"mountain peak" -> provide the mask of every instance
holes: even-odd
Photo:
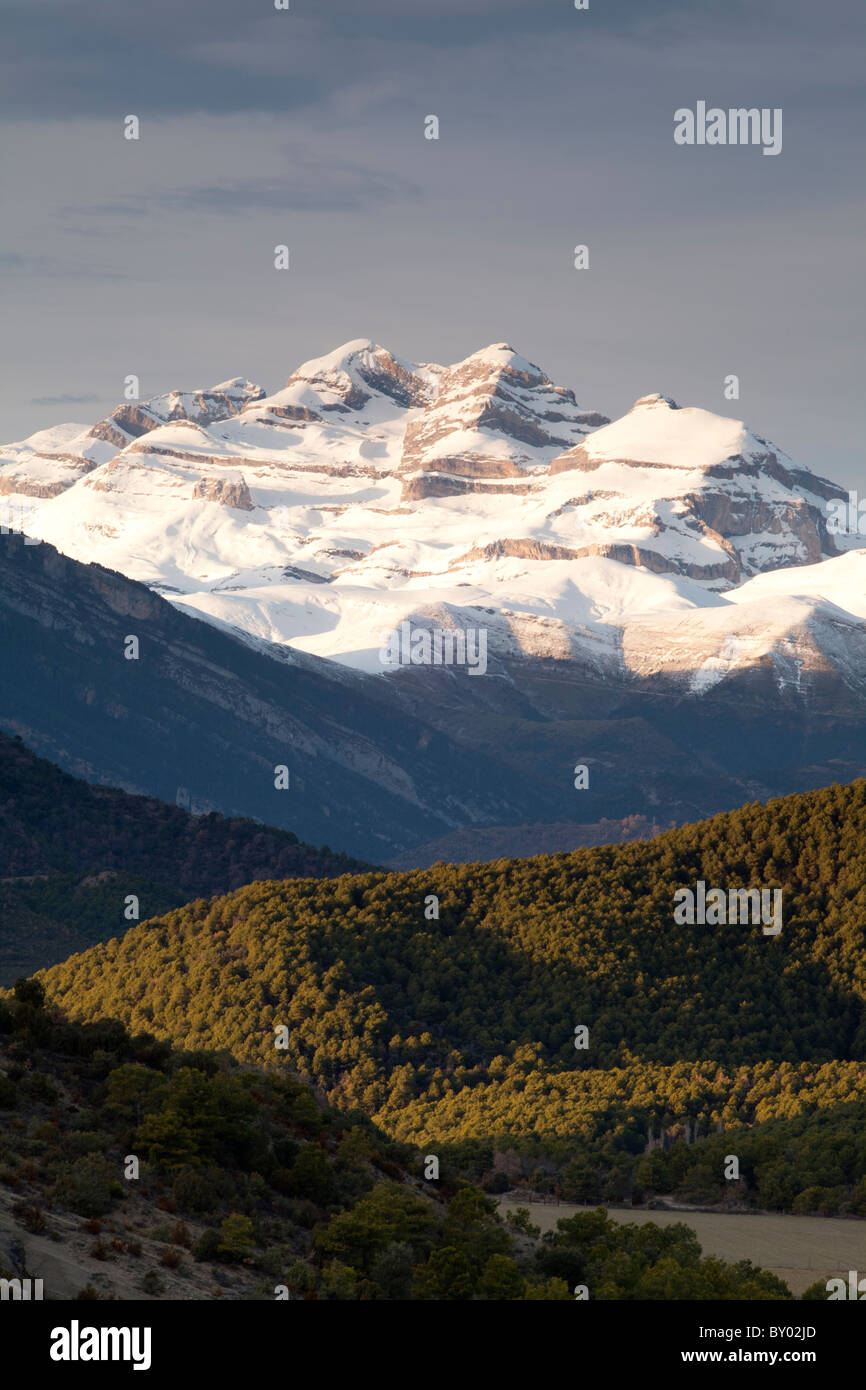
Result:
[[[395,357],[388,349],[370,339],[355,339],[347,342],[328,354],[302,363],[289,377],[284,391],[275,398],[278,404],[284,404],[285,391],[303,395],[303,405],[315,414],[322,410],[359,410],[366,406],[372,393],[386,397],[404,406],[413,406],[428,401],[430,388],[429,379],[431,369],[418,369],[414,364]]]
[[[368,338],[358,338],[344,343],[328,353],[301,363],[289,376],[287,385],[299,379],[310,380],[342,373],[349,374],[351,368],[359,357],[388,351]]]
[[[263,388],[243,377],[238,376],[216,384],[201,394],[211,396],[218,394],[231,395],[229,396],[240,395],[246,397],[261,396]],[[173,391],[174,395],[183,393]]]
[[[492,344],[478,350],[447,369],[449,374],[456,373],[463,373],[467,370],[514,374],[534,383],[547,382],[548,378],[539,366],[522,356],[508,343],[501,342]]]
[[[526,615],[541,606],[566,628],[598,621],[606,644],[609,627],[653,605],[705,604],[706,588],[725,590],[760,572],[832,559],[858,541],[829,534],[825,502],[845,492],[797,467],[782,451],[735,419],[651,391],[615,422],[588,410],[506,341],[495,341],[452,365],[408,362],[369,338],[357,338],[299,366],[285,387],[269,397],[238,376],[204,392],[177,393],[125,405],[81,436],[72,427],[0,450],[0,500],[27,512],[28,533],[160,587],[203,617],[306,652],[381,670],[371,630],[431,604],[459,600]]]
[[[650,393],[638,399],[631,408],[632,411],[642,408],[663,405],[669,409],[674,410],[682,409],[672,397],[664,395],[660,393]]]
[[[539,367],[516,352],[509,343],[495,343],[438,372],[435,395],[426,409],[406,423],[401,466],[407,478],[401,498],[410,501],[501,489],[523,488],[526,475],[547,465],[555,452],[580,442],[592,428],[608,423],[606,417],[586,414],[578,406],[572,391],[555,385]]]

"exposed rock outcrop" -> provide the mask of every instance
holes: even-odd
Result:
[[[201,480],[195,484],[193,491],[194,497],[216,502],[224,506],[246,511],[252,511],[254,507],[246,481],[242,476],[238,478],[209,477]]]

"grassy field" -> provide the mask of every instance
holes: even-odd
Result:
[[[626,1222],[656,1222],[659,1226],[683,1221],[696,1232],[705,1255],[711,1254],[732,1262],[746,1258],[782,1278],[797,1298],[812,1283],[839,1276],[847,1279],[850,1268],[866,1275],[866,1221],[794,1216],[781,1214],[735,1215],[701,1212],[618,1209],[612,1207],[607,1209],[612,1220]],[[588,1209],[579,1205],[532,1202],[507,1196],[499,1199],[500,1208],[528,1206],[532,1222],[544,1231],[554,1229],[558,1220]]]

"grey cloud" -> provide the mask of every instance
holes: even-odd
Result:
[[[95,265],[91,263],[69,261],[53,256],[25,254],[14,252],[0,252],[0,278],[8,280],[58,278],[67,281],[79,280],[88,281],[120,281],[134,278],[128,271],[116,269],[107,265]]]
[[[31,397],[31,404],[42,406],[56,406],[68,404],[89,404],[98,402],[100,398],[93,394],[63,394],[59,395]]]
[[[264,177],[231,180],[182,188],[158,189],[97,205],[90,210],[101,216],[138,216],[147,211],[200,211],[228,216],[244,216],[251,212],[314,211],[340,211],[357,210],[370,205],[394,204],[420,198],[423,190],[415,182],[397,174],[350,165],[317,166],[311,162],[295,166],[283,177]]]
[[[313,105],[352,81],[387,73],[404,44],[454,52],[533,37],[550,40],[551,56],[565,38],[589,45],[598,34],[667,45],[696,34],[739,37],[744,45],[799,34],[824,43],[830,35],[845,37],[856,22],[859,0],[826,0],[819,6],[805,0],[711,0],[652,0],[593,0],[589,11],[576,12],[569,0],[436,0],[436,4],[407,6],[403,0],[330,0],[326,13],[305,8],[302,0],[284,13],[265,8],[251,14],[239,0],[152,0],[80,0],[73,6],[66,0],[6,0],[4,20],[6,58],[0,58],[0,107],[38,119],[83,114],[296,111]]]
[[[65,388],[109,392],[120,359],[159,389],[234,376],[281,381],[296,363],[358,336],[372,336],[407,356],[453,362],[483,342],[511,340],[590,406],[618,414],[654,384],[680,399],[725,410],[720,383],[731,370],[742,376],[742,415],[804,463],[832,476],[862,473],[862,424],[859,163],[863,0],[592,0],[584,13],[565,0],[292,0],[291,12],[274,13],[271,0],[147,0],[3,0],[7,58],[0,57],[0,103],[19,118],[5,149],[6,245],[19,251],[0,260],[5,299],[15,276],[20,311],[6,317],[17,348],[2,383],[5,438],[20,438],[46,422],[30,393]],[[784,106],[784,154],[768,161],[752,150],[674,148],[673,109],[704,97],[720,105]],[[300,273],[275,277],[269,248],[286,240]],[[577,241],[591,244],[591,272],[575,275],[569,250]],[[121,117],[132,111],[143,117],[140,143],[122,142]],[[428,111],[442,118],[441,142],[424,142],[421,122]]]

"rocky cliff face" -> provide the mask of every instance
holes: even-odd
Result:
[[[245,511],[253,511],[253,505],[248,487],[244,478],[241,476],[235,479],[227,478],[211,478],[198,480],[192,492],[194,497],[217,502],[223,506]]]
[[[297,420],[320,421],[327,412],[359,412],[375,397],[383,397],[404,408],[427,405],[431,397],[432,382],[410,365],[395,358],[389,351],[366,340],[358,340],[327,356],[307,362],[290,375],[282,392],[267,404],[267,411]]]
[[[579,410],[572,391],[554,385],[541,369],[522,358],[507,344],[496,344],[441,372],[435,397],[424,410],[414,412],[406,424],[400,467],[409,476],[404,487],[404,497],[415,499],[444,494],[433,482],[441,475],[499,480],[516,477],[539,465],[538,450],[567,448],[594,426],[607,423],[605,417]]]
[[[654,394],[638,400],[628,415],[551,460],[551,476],[577,471],[592,478],[583,506],[587,510],[601,491],[607,504],[618,497],[621,509],[633,506],[636,495],[646,499],[643,512],[657,536],[669,532],[665,545],[679,572],[696,579],[722,579],[733,585],[758,572],[793,565],[811,564],[840,553],[827,529],[825,503],[830,497],[845,497],[842,487],[795,468],[785,456],[740,424],[695,409],[682,409],[670,398]],[[725,554],[716,561],[698,561],[686,554],[696,536]],[[696,486],[683,486],[689,475]]]
[[[165,395],[154,397],[142,404],[130,404],[117,407],[105,420],[97,423],[90,432],[92,437],[106,439],[122,448],[132,439],[137,439],[164,424],[183,421],[206,427],[236,415],[251,402],[265,397],[264,388],[239,377],[209,389],[191,392],[173,391]]]

